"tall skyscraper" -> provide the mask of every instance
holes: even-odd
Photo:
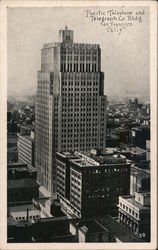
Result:
[[[38,181],[51,193],[55,192],[56,171],[55,162],[55,152],[60,151],[72,151],[76,150],[81,151],[86,151],[92,148],[96,147],[102,150],[105,148],[106,126],[106,115],[107,99],[104,93],[104,74],[101,70],[101,50],[99,45],[95,44],[74,43],[74,32],[66,27],[65,29],[59,31],[59,42],[52,43],[44,45],[41,54],[41,69],[38,73],[38,84],[36,100],[36,116],[35,129],[36,137],[35,141],[36,145],[36,167],[38,171]]]

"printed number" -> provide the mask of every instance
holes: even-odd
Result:
[[[140,233],[138,236],[141,238],[145,238],[145,233]]]
[[[145,238],[146,234],[145,236],[145,233],[141,233],[135,232],[136,235],[140,238]]]

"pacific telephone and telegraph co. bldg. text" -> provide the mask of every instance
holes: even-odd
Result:
[[[108,10],[104,11],[98,10],[99,11],[94,11],[90,9],[87,9],[85,13],[86,13],[86,17],[89,18],[92,23],[97,23],[97,22],[102,26],[106,27],[107,29],[107,31],[115,32],[119,31],[118,32],[127,27],[133,26],[134,23],[142,23],[143,21],[143,16],[145,15],[145,11],[144,10],[138,11],[132,12],[134,11],[129,11],[119,10],[121,11],[113,10]],[[114,28],[114,30],[111,29]]]

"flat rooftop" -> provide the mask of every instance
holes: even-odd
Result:
[[[129,195],[125,196],[121,196],[121,198],[125,199],[125,200],[134,206],[141,210],[149,210],[149,208],[140,204],[141,203],[136,202],[134,197]]]
[[[106,232],[104,231],[108,232],[108,230],[95,220],[82,220],[79,222],[71,222],[70,220],[70,225],[71,223],[74,227],[75,225],[75,228],[80,228],[81,231],[90,233],[101,232]]]
[[[39,203],[43,206],[45,206],[46,201],[50,200],[49,199],[49,197],[44,197],[40,198],[35,198],[33,199],[34,201],[33,200],[34,204],[39,204]]]
[[[89,167],[98,166],[113,165],[117,164],[116,165],[120,164],[123,165],[127,165],[127,162],[125,157],[121,155],[117,154],[107,154],[99,156],[92,154],[89,152],[80,153],[76,152],[76,155],[80,158],[76,158],[71,160],[69,160],[73,163],[81,167]]]
[[[120,153],[124,153],[139,154],[146,153],[146,150],[143,149],[139,147],[128,147],[128,148],[120,150],[119,151]]]
[[[27,130],[33,130],[35,127],[36,126],[30,125],[22,125],[19,127]]]
[[[144,242],[143,239],[139,238],[131,232],[126,228],[123,227],[120,223],[115,220],[109,215],[106,216],[102,218],[97,219],[98,222],[106,228],[107,228],[108,231],[122,242],[127,242],[131,243],[136,242]]]
[[[18,168],[18,169],[23,167],[27,167],[27,164],[25,163],[20,163],[19,162],[15,163],[7,164],[7,167],[10,168]]]
[[[131,175],[135,176],[140,179],[149,179],[150,177],[150,173],[143,169],[137,168],[139,167],[132,166],[131,169]]]
[[[57,155],[63,158],[68,159],[75,159],[80,157],[77,157],[74,153],[66,152],[57,152]]]
[[[32,210],[37,210],[34,205],[34,204],[31,203],[31,204],[20,205],[16,206],[11,206],[8,208],[10,212],[15,212],[26,211],[27,209]]]
[[[10,180],[7,181],[7,188],[9,189],[24,188],[35,187],[39,187],[39,184],[35,181],[37,180],[26,178],[22,179]]]
[[[72,49],[73,47],[79,47],[82,46],[84,49],[89,48],[93,48],[97,49],[95,48],[100,48],[100,45],[98,44],[79,43],[74,43],[74,42],[69,45],[68,43],[68,47]],[[50,42],[52,43],[48,43],[43,45],[43,49],[51,48],[57,46],[61,45],[64,46],[62,42]],[[73,46],[72,48],[72,44]]]
[[[18,171],[19,172],[28,171],[28,168],[26,167],[19,167],[21,168],[17,167],[13,167],[8,169],[10,171]]]
[[[22,135],[24,134],[20,135],[20,138],[23,138],[27,140],[33,142],[31,141],[35,141],[35,139],[30,136],[32,135]]]

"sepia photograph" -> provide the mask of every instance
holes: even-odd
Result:
[[[1,230],[4,233],[1,242],[2,249],[43,249],[84,249],[148,249],[156,249],[157,217],[156,197],[157,187],[157,124],[156,115],[157,109],[156,56],[156,40],[157,34],[153,35],[156,30],[156,3],[151,1],[126,2],[122,1],[80,1],[2,1],[2,20],[6,30],[2,40],[5,45],[3,52],[6,69],[2,85],[1,111],[4,131],[1,135],[1,151],[2,171],[1,192],[4,198],[1,202],[1,218],[3,214]]]

